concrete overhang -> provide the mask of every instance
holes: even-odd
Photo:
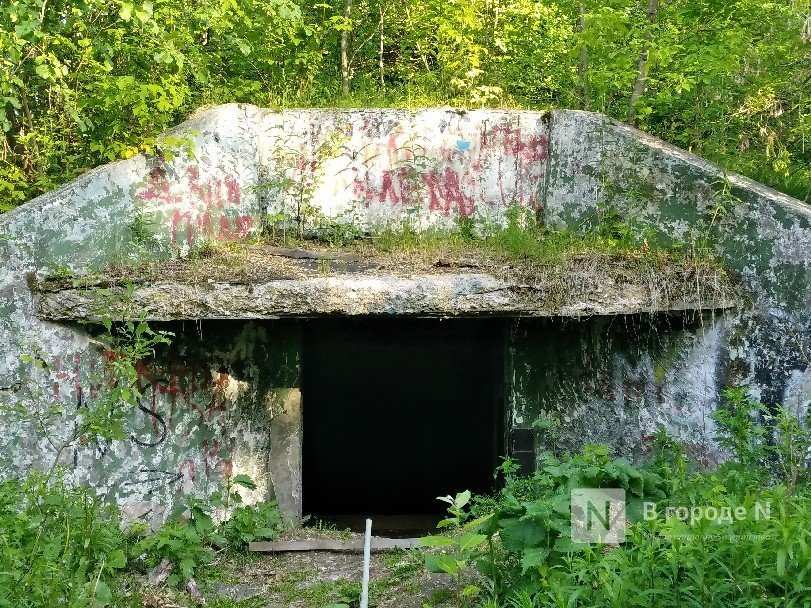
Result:
[[[740,305],[741,295],[727,274],[716,266],[688,263],[653,265],[633,259],[598,256],[576,256],[555,264],[487,262],[484,258],[424,261],[359,258],[342,253],[265,248],[237,264],[202,259],[116,275],[41,280],[36,286],[38,315],[46,320],[98,322],[106,318],[142,318],[148,320],[313,318],[327,316],[501,317],[576,317],[727,309]]]

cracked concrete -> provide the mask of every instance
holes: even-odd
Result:
[[[68,432],[104,358],[84,327],[48,320],[71,302],[37,303],[28,276],[88,274],[116,265],[126,267],[190,254],[205,241],[243,241],[262,230],[267,212],[292,214],[303,190],[315,218],[351,223],[369,232],[406,218],[418,227],[451,225],[462,217],[501,223],[513,204],[531,209],[549,226],[576,228],[606,208],[614,211],[654,239],[669,243],[707,234],[715,253],[739,278],[747,294],[746,305],[668,330],[657,342],[622,347],[593,319],[584,334],[559,336],[554,352],[546,352],[551,326],[516,324],[509,343],[509,405],[513,427],[530,427],[536,416],[551,409],[564,413],[571,439],[608,440],[624,453],[640,453],[649,430],[660,423],[690,443],[709,461],[717,456],[708,419],[724,386],[742,385],[765,403],[808,403],[811,373],[806,352],[811,352],[811,208],[599,114],[562,110],[547,113],[482,110],[299,110],[279,112],[235,104],[205,110],[173,131],[189,140],[195,154],[179,153],[170,160],[140,156],[99,168],[0,217],[0,370],[0,400],[29,407],[43,400],[63,405],[65,413],[53,432]],[[170,505],[181,492],[210,493],[226,471],[267,471],[267,421],[246,416],[271,388],[297,388],[298,342],[293,334],[277,334],[243,336],[206,369],[187,370],[178,364],[163,376],[144,369],[149,406],[171,418],[166,439],[153,449],[123,442],[109,446],[80,446],[70,457],[70,478],[91,484],[122,505],[141,502]],[[34,428],[2,413],[5,434],[0,439],[0,476],[11,476],[50,461],[52,449]],[[470,310],[501,294],[503,277],[484,272],[474,293],[462,279],[432,278],[443,298],[459,297]],[[149,285],[162,317],[179,318],[175,310],[202,297],[211,298],[210,309],[237,313],[199,285],[190,286],[183,296]],[[338,275],[319,278],[313,291],[292,281],[305,303],[301,310],[351,311],[328,303],[331,293],[354,286]],[[273,373],[239,377],[223,372],[223,361],[241,360],[248,351]],[[424,294],[439,315],[438,295],[412,284],[400,292],[407,310],[418,310]],[[132,421],[141,437],[154,432],[151,417],[139,412]],[[391,305],[378,291],[359,311],[380,311]],[[270,287],[266,312],[276,314],[287,306]],[[20,359],[30,353],[47,364],[35,372]],[[644,291],[626,311],[651,309]],[[506,308],[529,306],[524,299],[508,294]],[[247,287],[222,286],[240,290],[244,307],[252,306]],[[593,306],[566,314],[620,311]],[[712,221],[719,204],[726,206],[723,221]],[[80,286],[70,300],[82,307]]]

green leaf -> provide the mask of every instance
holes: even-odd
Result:
[[[508,519],[501,521],[502,527],[500,534],[503,544],[505,548],[511,551],[521,551],[526,548],[540,545],[547,540],[547,531],[545,527],[536,521],[522,521],[518,519]]]
[[[454,501],[454,506],[458,509],[462,508],[468,504],[470,500],[472,495],[469,490],[466,490],[457,494]]]
[[[467,552],[479,546],[487,540],[487,536],[480,534],[465,534],[458,538],[456,542],[462,552]]]
[[[563,536],[555,540],[554,547],[554,552],[567,553],[571,553],[585,550],[590,545],[587,543],[576,543],[568,536]]]
[[[470,598],[475,597],[479,595],[481,590],[478,586],[474,585],[468,585],[463,588],[461,593],[462,597],[466,598]]]
[[[103,581],[99,581],[95,584],[94,597],[94,602],[96,606],[101,607],[110,605],[113,599],[110,587]]]
[[[777,574],[780,576],[784,576],[786,572],[787,551],[783,548],[777,550],[776,563]]]
[[[528,570],[537,568],[545,563],[550,553],[549,549],[544,547],[535,547],[524,550],[522,554],[521,564],[523,573],[526,573]]]
[[[453,545],[454,541],[450,537],[439,535],[429,536],[423,537],[419,539],[420,545],[426,547],[444,547]]]
[[[51,80],[53,77],[53,73],[49,66],[43,63],[44,64],[39,64],[35,67],[35,71],[38,76],[45,80]]]
[[[486,515],[470,521],[465,524],[462,528],[462,530],[469,531],[479,531],[484,528],[486,532],[486,530],[490,527],[485,525],[491,523],[491,521],[494,517],[496,513],[490,513]]]
[[[232,482],[233,484],[242,486],[251,490],[257,489],[255,482],[247,475],[243,474],[239,474],[234,476]]]
[[[21,104],[20,100],[16,97],[10,96],[6,96],[8,97],[4,97],[5,102],[10,105],[16,109],[21,109]]]
[[[141,8],[135,10],[135,16],[139,21],[144,22],[148,21],[153,15],[153,2],[147,0],[142,4]]]
[[[119,11],[119,16],[122,20],[127,21],[131,19],[133,12],[134,7],[132,3],[128,2],[123,2]]]
[[[109,568],[114,569],[120,569],[126,567],[127,560],[123,550],[119,549],[109,554],[106,563]]]
[[[246,56],[251,54],[251,46],[247,43],[241,40],[237,40],[236,43],[241,53]]]
[[[193,574],[195,568],[197,564],[195,560],[191,558],[185,558],[180,561],[179,566],[181,572],[185,578],[191,578]]]
[[[453,555],[441,554],[439,555],[425,555],[425,565],[428,570],[433,573],[445,573],[453,575],[457,574],[461,569],[461,564]]]

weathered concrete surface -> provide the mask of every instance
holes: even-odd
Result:
[[[575,226],[611,209],[664,239],[709,233],[720,255],[740,273],[753,298],[750,309],[717,317],[709,327],[688,332],[672,357],[639,388],[639,369],[658,370],[658,363],[595,368],[601,381],[583,389],[569,419],[572,429],[592,428],[594,440],[624,429],[629,438],[621,447],[638,446],[643,432],[636,424],[617,426],[636,410],[643,419],[659,421],[688,439],[701,434],[711,451],[711,430],[702,425],[717,404],[720,387],[741,383],[765,402],[803,406],[811,396],[809,361],[811,286],[811,211],[807,206],[743,178],[728,175],[698,158],[596,114],[566,111],[550,113],[487,111],[316,110],[277,112],[233,104],[207,110],[174,131],[187,136],[194,155],[182,151],[166,159],[138,157],[96,169],[0,218],[0,400],[33,408],[52,401],[69,406],[56,434],[68,432],[98,373],[102,356],[84,329],[38,319],[28,275],[68,271],[83,274],[116,263],[132,263],[184,253],[204,240],[235,240],[257,233],[269,212],[289,224],[301,221],[314,227],[325,218],[350,220],[366,228],[407,220],[419,225],[450,223],[462,216],[500,222],[510,204],[529,206],[548,224]],[[185,372],[145,378],[150,409],[172,422],[165,431],[154,416],[134,415],[135,438],[154,435],[147,448],[133,440],[108,446],[83,446],[65,457],[77,480],[90,482],[123,503],[169,504],[179,492],[210,492],[223,472],[240,469],[259,471],[269,452],[265,422],[243,429],[241,406],[260,403],[269,388],[296,388],[296,380],[287,374],[268,387],[265,375],[219,377],[222,361],[208,360],[185,392],[177,387]],[[5,433],[0,440],[0,475],[7,476],[51,461],[54,450],[34,429],[2,413]],[[516,425],[529,425],[549,404],[527,387],[546,370],[527,342],[516,341],[514,406]],[[296,367],[295,338],[273,338],[267,349],[293,353],[284,369]],[[25,353],[47,364],[36,372],[20,361]],[[601,345],[606,360],[615,360],[610,344]],[[220,401],[220,382],[228,385],[228,400]],[[252,351],[247,338],[235,352]]]
[[[801,412],[811,400],[811,313],[811,207],[739,175],[728,174],[707,161],[601,115],[574,111],[558,111],[551,114],[550,166],[544,212],[547,223],[559,227],[578,225],[611,210],[656,238],[669,242],[707,237],[725,264],[738,272],[752,299],[751,307],[716,319],[711,328],[703,328],[681,354],[694,370],[685,375],[662,409],[656,410],[658,421],[678,430],[684,438],[711,445],[713,431],[708,414],[718,403],[718,391],[728,385],[748,386],[751,395],[771,407],[781,403]],[[693,412],[686,419],[676,413],[686,408]],[[661,417],[661,411],[671,411],[676,415]],[[634,401],[643,404],[642,395]]]
[[[140,156],[96,169],[0,218],[0,405],[21,404],[34,414],[56,404],[65,408],[62,418],[48,418],[48,437],[43,436],[34,421],[23,422],[9,410],[0,409],[0,422],[5,430],[0,441],[0,476],[7,477],[35,467],[47,467],[55,459],[54,447],[70,434],[85,402],[99,393],[103,355],[84,329],[40,321],[36,317],[28,281],[29,274],[47,270],[83,272],[113,263],[131,263],[152,255],[154,248],[168,250],[180,241],[186,227],[201,225],[213,238],[232,239],[247,234],[259,211],[257,193],[242,188],[256,180],[256,132],[250,127],[259,111],[246,107],[228,106],[210,111],[184,124],[181,131],[193,136],[195,157],[179,156],[169,163]],[[251,388],[217,369],[188,369],[158,375],[142,368],[141,381],[151,415],[134,412],[130,426],[131,438],[108,445],[84,445],[64,452],[62,460],[76,482],[86,482],[126,507],[131,516],[155,521],[170,509],[179,494],[212,492],[223,475],[241,471],[257,476],[258,492],[245,498],[253,501],[267,493],[267,483],[254,465],[266,442],[264,431],[254,433],[249,420],[238,413]],[[24,353],[43,363],[41,368],[23,363]]]
[[[279,248],[260,242],[209,249],[205,255],[162,261],[78,277],[54,276],[36,282],[37,308],[40,319],[99,322],[109,317],[159,321],[193,319],[251,319],[306,318],[333,315],[396,315],[426,317],[525,316],[589,316],[651,313],[668,311],[726,309],[742,303],[740,288],[727,271],[711,260],[678,255],[647,255],[636,252],[583,252],[544,259],[526,259],[469,244],[464,246],[384,251],[365,240],[340,249],[311,241],[312,249]]]
[[[535,450],[539,452],[550,449],[560,452],[575,450],[586,443],[605,443],[630,459],[640,459],[647,455],[658,427],[663,426],[682,439],[690,455],[706,464],[714,464],[719,455],[714,445],[715,426],[709,414],[717,404],[719,392],[728,380],[723,367],[728,360],[726,313],[688,313],[682,315],[622,317],[593,319],[587,323],[556,323],[552,320],[525,320],[515,326],[511,334],[508,368],[512,373],[513,424],[518,427],[530,427],[541,415],[552,421],[553,427],[537,435]]]
[[[296,388],[273,389],[267,393],[266,402],[270,410],[270,422],[268,468],[272,485],[272,496],[277,502],[282,513],[295,520],[302,518],[302,450],[303,436],[302,397],[300,389]]]
[[[502,221],[505,209],[512,204],[541,209],[549,158],[549,114],[536,112],[484,111],[460,111],[449,109],[430,109],[416,112],[377,109],[344,111],[300,110],[267,116],[260,145],[264,183],[268,186],[270,211],[292,215],[303,200],[325,216],[368,225],[377,225],[407,219],[420,225],[449,223],[458,217],[476,216],[485,220]]]
[[[395,315],[425,317],[466,317],[485,316],[546,317],[553,316],[576,317],[732,308],[740,302],[724,282],[713,284],[712,277],[703,277],[685,290],[681,284],[676,297],[666,291],[668,283],[645,283],[643,275],[621,283],[605,272],[591,274],[570,297],[562,297],[558,284],[522,284],[479,273],[420,275],[410,277],[353,274],[295,280],[282,280],[253,284],[210,283],[199,285],[180,283],[159,283],[133,288],[106,288],[101,299],[97,290],[81,288],[40,293],[37,309],[40,317],[52,320],[83,320],[99,322],[110,316],[158,321],[193,319],[255,319],[306,318],[335,315]],[[684,278],[673,272],[673,281]],[[579,277],[571,276],[567,281],[576,282]]]

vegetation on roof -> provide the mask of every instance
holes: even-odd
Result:
[[[208,279],[225,282],[260,282],[335,273],[360,271],[410,275],[421,272],[463,268],[505,272],[511,270],[546,272],[586,260],[602,265],[665,270],[670,267],[702,269],[716,272],[726,280],[730,278],[707,238],[697,238],[687,242],[663,241],[655,231],[641,224],[635,225],[623,220],[612,210],[599,210],[576,230],[558,229],[543,226],[532,209],[512,205],[507,211],[504,224],[464,217],[450,227],[420,227],[412,219],[392,223],[368,232],[357,225],[320,218],[311,229],[291,227],[287,219],[268,225],[262,234],[237,242],[199,241],[185,254],[177,251],[156,261],[135,264],[117,263],[83,277],[75,277],[67,270],[53,272],[42,285],[48,289],[170,280],[185,282]]]
[[[474,287],[476,277],[488,277],[504,290],[498,298],[479,311],[504,314],[550,315],[617,314],[624,312],[717,309],[740,305],[742,295],[736,281],[704,240],[687,243],[664,242],[643,226],[631,226],[612,213],[604,212],[575,231],[550,229],[539,224],[533,209],[510,207],[504,224],[464,219],[454,226],[419,229],[409,220],[368,233],[353,225],[320,220],[313,229],[300,230],[286,222],[268,226],[265,234],[244,242],[200,242],[183,256],[133,265],[119,264],[78,277],[68,273],[49,276],[39,283],[40,311],[47,318],[99,318],[112,311],[147,314],[147,318],[193,318],[227,310],[238,315],[241,286],[285,281],[299,281],[285,286],[283,310],[290,315],[323,314],[321,296],[313,296],[312,290],[328,289],[320,283],[303,281],[331,276],[346,280],[373,277],[397,277],[430,281],[443,280],[436,275],[453,274],[452,281],[470,275],[470,298],[481,288]],[[364,302],[376,310],[373,292],[350,295],[344,303],[340,294],[329,295],[335,310],[361,310]],[[463,304],[440,300],[425,303],[423,314],[469,314]],[[280,300],[269,297],[252,299],[253,313],[282,314]],[[195,287],[204,284],[227,284],[215,295]],[[159,286],[160,297],[153,291],[133,292],[137,286]],[[185,292],[183,306],[171,301],[178,289]],[[58,298],[45,296],[45,292],[62,292]],[[388,283],[395,294],[398,283]],[[207,300],[218,297],[216,306]]]

